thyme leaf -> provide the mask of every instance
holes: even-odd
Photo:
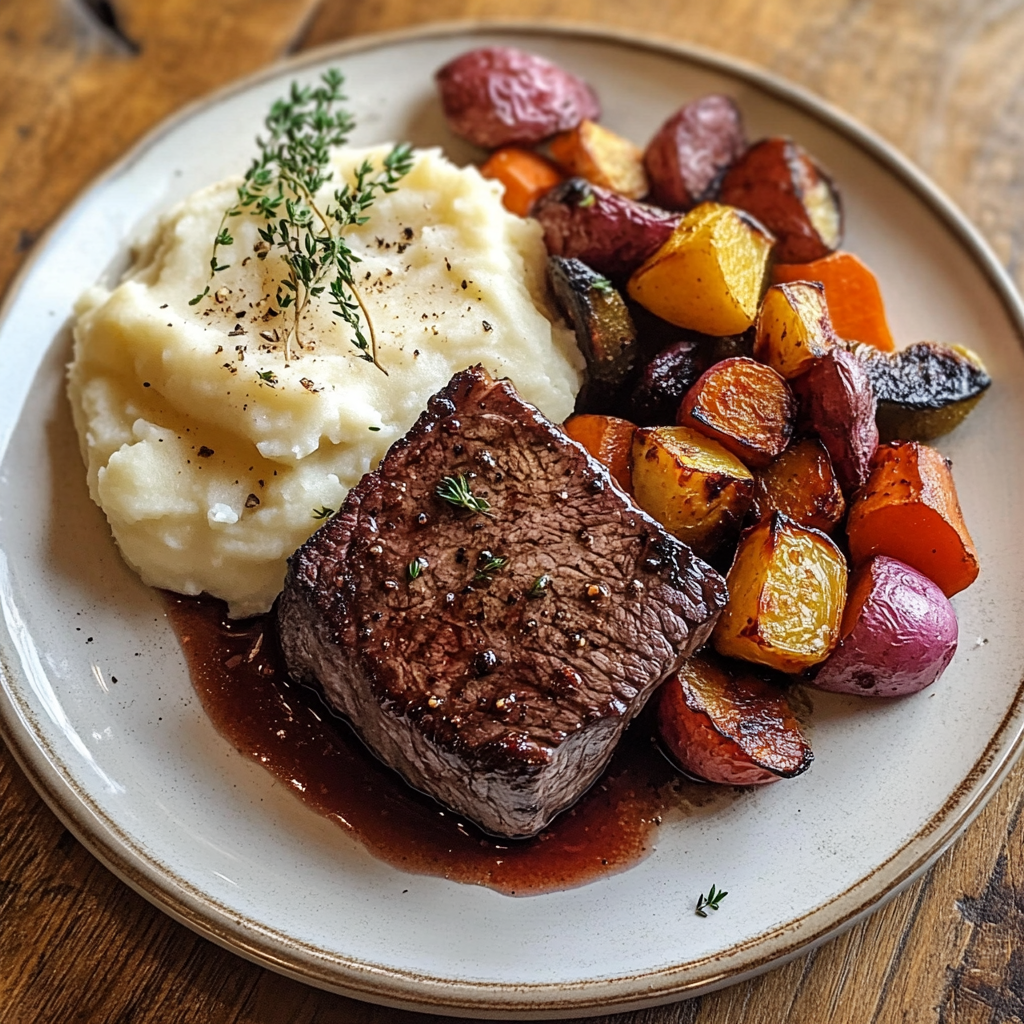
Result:
[[[319,509],[314,509],[311,516],[316,520],[324,520],[334,515],[336,510],[330,508],[322,505]]]
[[[428,560],[421,556],[417,556],[407,567],[407,574],[410,582],[416,580],[429,565]]]
[[[484,560],[477,570],[474,576],[474,581],[488,581],[492,580],[494,575],[506,566],[510,560],[506,557],[500,556],[493,556]]]
[[[437,487],[435,493],[441,498],[456,507],[488,516],[494,518],[490,510],[491,506],[485,499],[474,495],[465,474],[460,474],[456,477],[444,477]]]
[[[528,597],[533,598],[539,598],[545,596],[549,587],[552,582],[552,577],[546,573],[537,577],[533,582],[528,593]]]
[[[696,915],[705,918],[707,917],[706,909],[714,910],[718,910],[720,902],[728,895],[728,892],[716,889],[715,885],[712,885],[707,895],[699,894],[695,910]]]

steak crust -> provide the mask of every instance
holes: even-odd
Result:
[[[518,395],[509,381],[495,381],[479,367],[456,374],[410,431],[348,495],[344,507],[292,556],[278,612],[282,646],[293,677],[320,683],[328,699],[350,720],[370,748],[412,784],[497,836],[533,836],[584,792],[604,769],[625,727],[660,683],[707,638],[726,599],[723,579],[632,503],[601,465]],[[487,511],[457,507],[436,493],[443,480],[462,478]]]

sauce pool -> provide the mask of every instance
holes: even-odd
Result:
[[[694,810],[720,800],[730,791],[687,781],[660,755],[642,715],[625,735],[604,775],[578,803],[555,819],[541,835],[527,840],[498,840],[407,785],[399,775],[374,757],[344,720],[333,714],[317,691],[289,680],[270,614],[242,621],[227,620],[225,604],[207,597],[190,598],[166,594],[167,613],[186,655],[194,687],[214,725],[239,751],[261,764],[313,809],[343,827],[377,857],[402,870],[487,886],[504,894],[522,896],[574,887],[637,863],[652,850],[657,828],[667,814]]]

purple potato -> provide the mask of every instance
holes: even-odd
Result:
[[[954,609],[940,588],[925,576],[904,563],[880,554],[863,565],[852,577],[839,646],[819,668],[812,681],[820,689],[866,696],[901,696],[917,692],[933,683],[950,663],[957,648],[958,625]]]

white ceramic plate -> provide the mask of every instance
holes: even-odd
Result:
[[[1021,304],[993,256],[962,216],[924,178],[884,144],[805,93],[719,56],[597,32],[449,27],[353,43],[313,53],[221,93],[161,127],[82,197],[44,241],[8,296],[0,325],[0,635],[2,732],[22,766],[59,816],[100,859],[162,909],[231,950],[316,985],[383,1003],[481,1016],[570,1016],[670,1001],[749,976],[849,925],[922,871],[966,825],[1006,772],[1021,742],[1021,509],[1024,505],[1024,368]],[[849,247],[864,257],[883,281],[894,333],[904,344],[927,337],[977,348],[996,382],[976,413],[940,446],[954,460],[961,501],[983,561],[979,582],[956,599],[962,643],[949,672],[930,690],[904,701],[861,701],[822,694],[814,697],[814,768],[799,779],[754,791],[721,810],[664,827],[653,855],[631,870],[570,891],[518,899],[432,877],[407,875],[374,859],[337,828],[310,811],[218,735],[203,714],[159,600],[121,563],[100,513],[90,502],[63,392],[70,309],[77,295],[99,276],[112,281],[125,266],[127,244],[156,213],[196,188],[247,165],[263,112],[290,80],[338,63],[346,73],[360,125],[356,143],[398,138],[444,146],[459,161],[472,155],[445,130],[433,88],[433,69],[466,48],[501,41],[553,57],[600,87],[608,125],[641,142],[686,98],[721,90],[737,98],[752,135],[791,133],[833,169],[845,196]],[[720,911],[703,920],[693,914],[694,897],[713,882],[730,891]]]

